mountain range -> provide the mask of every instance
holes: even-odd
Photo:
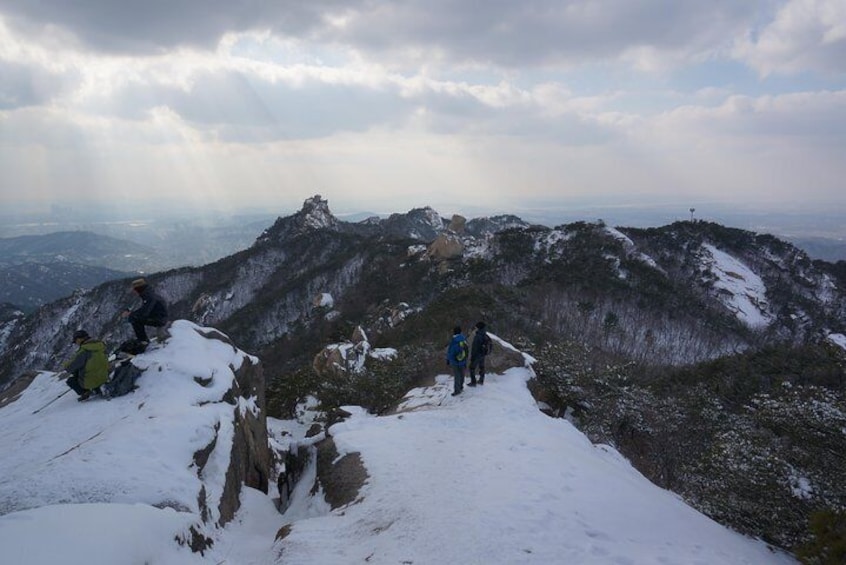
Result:
[[[576,222],[554,227],[535,225],[510,215],[482,218],[442,217],[430,207],[351,223],[337,219],[319,195],[306,200],[300,212],[278,219],[247,249],[200,267],[187,267],[149,275],[148,279],[169,302],[172,317],[219,329],[264,362],[270,415],[287,417],[306,396],[319,393],[327,408],[357,403],[377,412],[388,410],[407,391],[443,365],[443,349],[455,324],[467,328],[482,319],[497,333],[539,361],[532,390],[554,416],[566,417],[584,428],[592,440],[613,444],[652,481],[674,490],[723,523],[791,550],[811,539],[809,517],[816,512],[841,508],[846,477],[827,458],[814,456],[843,446],[835,430],[843,418],[843,335],[846,331],[846,264],[812,260],[800,249],[775,237],[691,219],[658,228],[609,227],[602,222]],[[48,304],[27,316],[13,316],[0,326],[0,384],[34,371],[54,368],[71,353],[70,334],[80,326],[116,345],[131,335],[128,327],[116,315],[133,301],[126,279],[107,283]],[[723,448],[734,429],[734,450],[756,432],[763,452],[782,442],[778,470],[766,477],[739,477],[731,489],[745,489],[744,480],[768,482],[788,514],[782,523],[738,511],[742,504],[704,478],[719,480],[720,457],[705,458],[703,450]],[[374,347],[395,346],[400,353],[388,372],[404,376],[389,382],[379,370],[341,383],[327,373],[315,376],[314,357],[329,344],[350,339],[358,326],[365,329]],[[673,428],[692,422],[666,417],[670,414],[699,415],[713,433],[687,438],[696,428],[686,428],[675,438],[691,449],[669,453]],[[816,420],[786,425],[785,410],[815,401],[828,410]],[[783,416],[750,422],[750,407],[771,409]],[[796,496],[796,485],[816,476],[813,495]],[[819,444],[806,441],[812,425],[830,430]],[[783,360],[762,377],[760,356]],[[800,350],[814,370],[791,368],[787,360],[800,358]],[[683,404],[693,390],[704,405]],[[720,428],[712,417],[735,422],[733,427]],[[821,389],[814,399],[803,394]]]

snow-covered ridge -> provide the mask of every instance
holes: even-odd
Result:
[[[183,321],[175,323],[167,345],[135,358],[146,369],[139,390],[124,397],[81,404],[63,397],[35,417],[32,412],[64,387],[51,373],[41,373],[17,401],[0,410],[0,448],[13,456],[0,460],[0,500],[7,504],[0,517],[0,546],[5,563],[111,565],[115,563],[200,564],[372,563],[484,563],[494,565],[549,563],[630,563],[789,564],[793,559],[721,526],[684,504],[678,497],[651,484],[610,447],[593,445],[567,421],[542,415],[525,384],[532,375],[532,357],[521,356],[526,365],[488,376],[485,384],[451,398],[450,375],[435,375],[435,385],[412,390],[403,402],[412,409],[381,418],[349,406],[350,418],[328,429],[340,455],[359,454],[369,478],[354,502],[332,510],[323,499],[312,464],[306,469],[285,514],[277,513],[269,496],[252,489],[242,489],[238,514],[221,529],[213,501],[224,495],[234,415],[259,412],[262,404],[254,397],[237,396],[233,404],[217,400],[237,380],[234,371],[257,361],[221,339],[208,339],[216,332]],[[302,433],[314,421],[305,417],[301,423],[270,421],[271,444],[298,442],[309,446],[323,438]],[[194,553],[174,540],[190,540],[198,534],[214,542],[201,553]],[[498,349],[518,350],[492,334]]]
[[[281,563],[479,563],[502,565],[553,563],[636,563],[793,564],[791,557],[771,551],[766,545],[728,530],[684,504],[678,497],[650,483],[611,447],[593,445],[566,420],[550,418],[539,412],[525,385],[532,369],[519,367],[488,377],[484,386],[468,389],[457,397],[450,397],[451,376],[438,374],[435,385],[414,389],[406,396],[398,414],[378,418],[350,408],[350,418],[329,428],[340,456],[359,453],[370,477],[354,503],[332,511],[309,503],[309,484],[297,490],[289,530],[273,547]]]

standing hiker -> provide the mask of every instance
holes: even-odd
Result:
[[[451,396],[455,396],[463,392],[464,373],[467,362],[468,350],[468,346],[460,326],[453,327],[453,336],[447,349],[446,356],[447,366],[452,367],[454,374],[454,390]]]
[[[77,330],[73,335],[73,341],[79,348],[72,359],[63,364],[64,368],[71,376],[66,380],[67,385],[77,393],[80,401],[86,400],[91,394],[108,380],[108,362],[105,351],[105,345],[102,341],[91,338],[85,330]]]
[[[486,332],[486,324],[480,320],[476,325],[476,330],[471,347],[470,376],[470,386],[475,386],[477,381],[475,375],[477,367],[479,371],[479,377],[478,384],[483,385],[485,378],[485,357],[491,352],[491,339]]]
[[[153,289],[143,277],[132,281],[131,288],[142,299],[142,304],[136,309],[132,311],[126,310],[121,315],[127,317],[132,326],[138,341],[145,346],[149,340],[144,326],[163,327],[168,323],[167,304]]]

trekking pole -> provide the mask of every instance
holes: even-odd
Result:
[[[43,410],[63,396],[72,390],[73,389],[67,388],[69,389],[65,391],[57,396],[49,402],[40,408],[32,412],[32,414],[36,414]]]

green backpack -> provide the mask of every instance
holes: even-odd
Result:
[[[467,357],[468,353],[468,345],[465,339],[459,342],[459,350],[456,354],[456,360],[460,362],[460,361],[464,361]]]

